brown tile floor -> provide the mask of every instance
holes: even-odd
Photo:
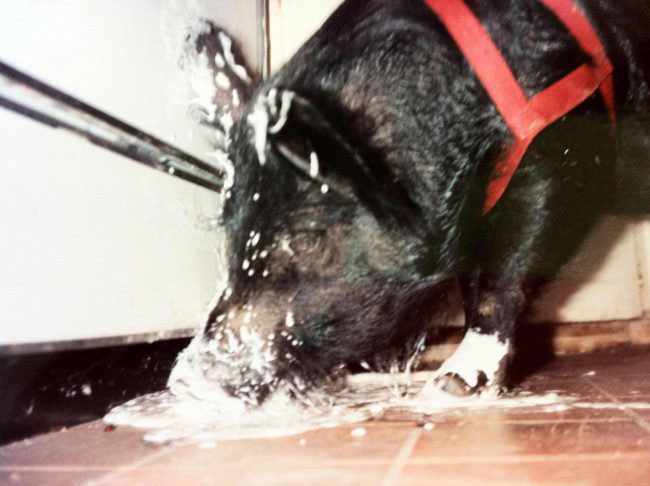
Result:
[[[551,413],[533,409],[516,409],[451,412],[431,417],[436,426],[430,431],[416,426],[417,417],[393,416],[390,421],[366,422],[367,435],[353,438],[349,433],[355,426],[345,426],[276,439],[222,442],[214,448],[145,446],[141,441],[142,431],[123,427],[109,433],[103,433],[103,424],[96,422],[0,447],[0,484],[5,485],[204,485],[472,485],[629,485],[650,484],[650,410],[590,409],[570,409]],[[522,388],[542,393],[555,389],[596,403],[650,402],[650,347],[634,347],[559,358],[537,372],[522,383]]]

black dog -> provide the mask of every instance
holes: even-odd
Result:
[[[458,352],[442,366],[437,382],[451,392],[464,393],[502,385],[516,324],[539,283],[553,277],[578,247],[598,219],[607,212],[650,212],[650,9],[643,0],[587,0],[576,1],[601,41],[613,70],[616,139],[612,137],[613,123],[604,98],[597,91],[535,137],[500,200],[484,215],[486,193],[496,164],[513,141],[512,131],[441,19],[421,0],[347,0],[278,73],[254,89],[235,68],[243,61],[216,40],[225,33],[210,26],[195,40],[194,49],[208,56],[217,76],[227,76],[242,102],[225,108],[225,125],[235,122],[225,141],[234,167],[234,182],[227,190],[223,215],[229,254],[229,286],[212,311],[194,359],[204,374],[235,396],[256,405],[283,382],[298,393],[348,365],[403,358],[442,318],[438,311],[454,277],[460,281],[467,321],[467,334]],[[491,38],[529,99],[580,66],[595,62],[552,12],[539,0],[465,1]]]

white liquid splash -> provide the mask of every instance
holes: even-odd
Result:
[[[152,443],[196,444],[229,440],[276,437],[297,434],[312,430],[360,422],[387,414],[403,413],[432,415],[464,410],[536,407],[536,411],[557,412],[576,406],[581,407],[591,406],[572,397],[550,393],[535,396],[529,392],[510,393],[502,395],[490,392],[468,397],[451,396],[439,390],[423,389],[425,383],[434,375],[433,371],[412,373],[365,373],[349,376],[345,387],[337,392],[313,391],[304,401],[298,401],[279,388],[259,407],[250,407],[222,392],[201,396],[169,391],[158,392],[134,399],[112,410],[104,419],[107,423],[152,429],[144,434],[144,441]]]
[[[249,407],[240,400],[229,397],[223,391],[221,397],[217,397],[214,389],[208,398],[176,394],[168,390],[143,396],[130,401],[112,410],[104,419],[107,423],[153,429],[145,434],[144,442],[184,444],[255,438],[265,438],[292,435],[311,430],[358,422],[368,419],[381,410],[362,403],[362,397],[349,393],[331,395],[324,392],[316,392],[299,402],[280,387],[259,407]]]

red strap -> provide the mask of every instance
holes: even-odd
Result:
[[[506,123],[513,134],[513,144],[506,148],[505,155],[495,166],[488,187],[482,214],[489,212],[501,197],[533,138],[545,128],[580,104],[599,88],[613,124],[615,123],[613,84],[611,76],[612,68],[604,49],[591,25],[572,0],[539,0],[553,12],[575,38],[583,50],[593,58],[593,64],[584,64],[529,100],[524,93],[500,52],[480,22],[462,0],[423,0],[439,17],[471,66]]]

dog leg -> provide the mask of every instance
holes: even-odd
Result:
[[[513,348],[512,344],[516,321],[524,307],[526,299],[521,285],[515,282],[509,282],[484,275],[477,275],[462,280],[461,285],[464,301],[466,317],[466,333],[460,345],[451,357],[444,362],[437,372],[434,382],[438,387],[449,393],[456,395],[466,395],[479,392],[484,389],[493,389],[498,391],[502,386],[506,370]]]

